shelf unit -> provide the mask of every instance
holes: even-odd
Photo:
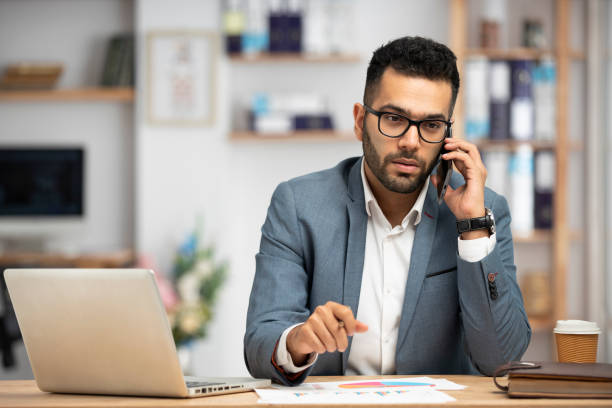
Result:
[[[549,242],[552,247],[551,286],[552,313],[549,318],[529,318],[534,330],[549,329],[556,320],[567,318],[566,293],[570,246],[571,240],[582,240],[582,233],[570,231],[568,219],[568,162],[570,151],[584,151],[583,143],[570,141],[567,115],[569,99],[569,76],[570,64],[575,60],[586,60],[585,52],[570,49],[569,33],[570,27],[570,0],[553,0],[555,33],[554,48],[547,50],[521,48],[493,49],[471,48],[468,44],[468,0],[450,0],[450,46],[458,57],[459,68],[462,73],[464,58],[474,55],[481,55],[494,59],[523,59],[538,60],[545,56],[555,58],[557,73],[557,113],[557,139],[553,142],[529,141],[534,150],[552,150],[556,158],[553,221],[554,228],[550,231],[535,231],[531,237],[514,239],[515,244],[527,244],[537,242]],[[512,149],[520,142],[514,141],[484,141],[478,144],[481,149]],[[455,112],[456,120],[463,123],[463,102],[460,95]],[[457,136],[463,138],[463,129],[457,129]]]
[[[0,90],[0,101],[11,102],[25,102],[48,101],[100,101],[123,102],[133,102],[135,97],[135,91],[131,88],[111,88],[91,87],[89,88],[54,89],[46,90]]]
[[[354,134],[347,132],[316,130],[305,130],[303,131],[295,131],[287,133],[261,133],[249,131],[237,131],[230,133],[230,140],[238,142],[274,142],[281,141],[288,142],[292,141],[309,142],[345,142],[356,141]]]
[[[537,49],[518,47],[519,48],[503,49],[475,48],[465,49],[465,56],[485,56],[492,59],[517,60],[538,60],[547,57],[553,56],[557,53],[555,50]],[[568,52],[570,58],[576,60],[586,60],[586,55],[583,51],[570,49]]]
[[[358,62],[360,59],[359,55],[355,54],[331,54],[327,55],[319,54],[293,53],[261,53],[253,55],[243,54],[230,54],[228,57],[230,61],[237,63],[275,63],[279,62],[300,63],[351,63]]]
[[[476,144],[480,150],[515,150],[520,144],[527,144],[531,146],[533,150],[537,151],[540,150],[556,150],[556,143],[553,141],[539,141],[535,140],[529,141],[507,140],[480,140]],[[573,151],[584,151],[584,144],[580,141],[568,141],[568,148]]]

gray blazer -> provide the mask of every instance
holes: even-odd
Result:
[[[341,375],[345,373],[351,342],[345,352],[326,353],[319,355],[317,362],[296,379],[290,380],[272,364],[272,358],[277,342],[284,330],[295,323],[304,322],[317,306],[331,300],[351,307],[355,314],[358,310],[368,218],[366,213],[360,167],[362,158],[350,158],[339,163],[336,167],[283,182],[275,189],[262,230],[260,250],[256,257],[256,272],[250,297],[244,341],[244,355],[247,368],[253,377],[269,378],[288,385],[300,384],[308,375]],[[396,374],[492,374],[496,367],[508,361],[520,359],[529,344],[531,333],[516,276],[510,227],[511,218],[506,200],[489,189],[485,190],[485,206],[491,209],[496,220],[497,242],[494,251],[479,262],[469,263],[458,256],[455,217],[445,204],[439,205],[436,200],[436,188],[430,183],[423,209],[423,215],[416,229],[396,349]],[[455,188],[464,183],[463,178],[456,173],[450,183]],[[487,279],[490,273],[496,278],[491,285]]]

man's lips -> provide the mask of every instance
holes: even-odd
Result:
[[[419,171],[420,167],[418,161],[411,159],[396,159],[391,162],[396,169],[403,173],[415,173]]]

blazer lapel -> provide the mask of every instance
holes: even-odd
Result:
[[[361,159],[354,165],[349,174],[348,183],[348,190],[350,199],[347,205],[348,219],[349,223],[348,228],[348,237],[344,276],[343,291],[343,303],[351,308],[355,316],[357,315],[363,268],[367,227],[367,214],[365,208],[365,202],[361,172]],[[342,372],[344,375],[352,341],[351,336],[347,349],[342,355]]]
[[[424,278],[431,254],[437,222],[439,204],[437,203],[436,190],[430,181],[427,193],[420,222],[416,229],[411,257],[408,277],[405,291],[405,295],[399,329],[396,351],[396,355],[399,355],[399,351],[407,335],[408,330],[414,316],[416,305],[423,283]]]

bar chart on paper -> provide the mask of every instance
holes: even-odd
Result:
[[[296,387],[287,387],[275,385],[271,388],[256,390],[261,402],[273,404],[315,404],[319,403],[332,404],[370,403],[383,404],[412,403],[436,403],[454,401],[452,397],[442,392],[442,390],[460,390],[466,387],[444,379],[435,379],[427,377],[415,377],[389,380],[379,380],[332,382],[306,383]]]

